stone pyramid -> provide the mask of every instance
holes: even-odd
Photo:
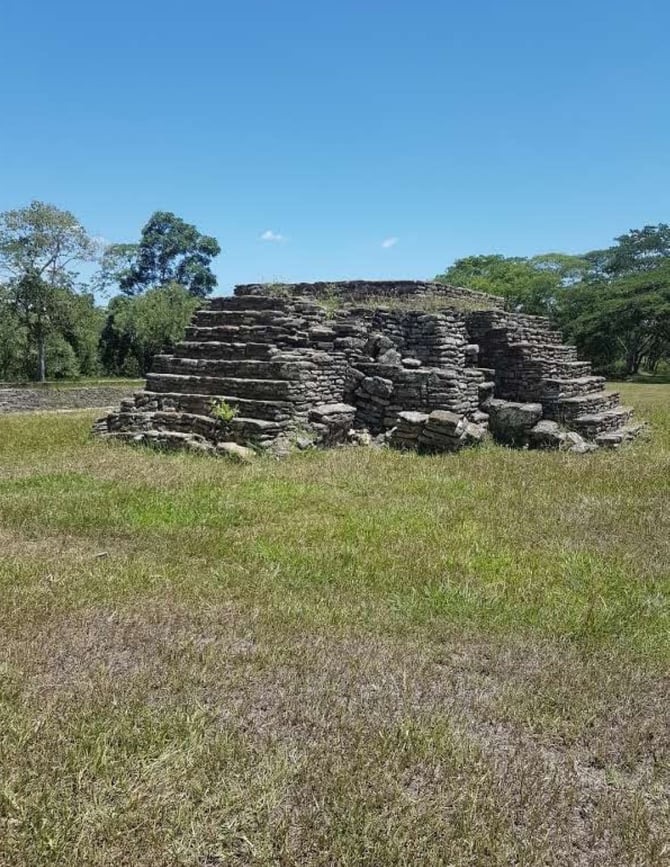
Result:
[[[171,354],[156,355],[144,389],[96,424],[94,432],[103,437],[214,453],[228,442],[263,449],[298,444],[376,441],[431,451],[450,450],[481,441],[488,428],[497,439],[511,444],[555,448],[585,443],[584,450],[597,446],[615,446],[635,435],[639,427],[631,424],[632,409],[620,406],[618,393],[604,391],[604,378],[593,375],[589,363],[578,360],[574,347],[566,346],[547,320],[504,311],[499,298],[441,284],[406,281],[352,281],[341,283],[237,286],[233,296],[212,299],[197,312],[184,337]]]

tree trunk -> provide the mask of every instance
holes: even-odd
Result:
[[[641,357],[639,353],[633,350],[627,354],[626,362],[627,370],[627,375],[638,375],[641,364]]]
[[[37,380],[41,383],[45,382],[46,378],[46,362],[45,339],[44,331],[40,326],[37,331],[36,338],[38,359],[37,372]]]

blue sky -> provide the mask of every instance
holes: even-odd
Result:
[[[458,257],[474,253],[532,254],[556,249],[575,252],[601,246],[629,228],[670,219],[670,50],[670,4],[665,0],[561,0],[472,0],[468,3],[445,0],[201,0],[189,3],[139,0],[103,4],[80,0],[2,0],[0,50],[5,71],[0,84],[0,211],[39,198],[72,210],[92,233],[113,241],[133,241],[154,209],[171,210],[219,239],[224,252],[215,264],[221,292],[242,281],[432,276]]]

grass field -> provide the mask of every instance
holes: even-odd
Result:
[[[454,456],[424,457],[349,448],[242,466],[190,455],[164,455],[90,440],[91,413],[0,416],[0,864],[9,865],[73,864],[94,865],[670,865],[670,606],[670,385],[623,385],[624,400],[651,422],[651,437],[621,451],[579,455],[512,451],[492,446]]]

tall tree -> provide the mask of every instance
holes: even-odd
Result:
[[[47,364],[46,351],[47,339],[61,310],[65,293],[74,291],[77,275],[73,268],[76,263],[95,259],[96,245],[73,214],[46,203],[34,200],[29,206],[0,213],[0,270],[6,278],[12,306],[21,324],[25,327],[30,345],[35,348],[37,356],[37,380],[45,381]]]
[[[212,259],[220,253],[220,246],[214,237],[201,234],[194,225],[189,224],[171,212],[155,212],[143,228],[139,244],[135,248],[131,245],[114,245],[106,251],[107,273],[116,277],[120,290],[126,295],[136,295],[148,289],[172,283],[183,285],[193,296],[204,297],[212,292],[218,282],[210,267]]]
[[[564,293],[560,303],[559,316],[563,326],[586,355],[604,372],[623,372],[628,375],[637,374],[643,365],[649,369],[656,367],[662,358],[667,358],[670,345],[670,226],[662,223],[631,230],[615,239],[615,244],[603,250],[595,250],[584,255],[589,267],[582,281]]]
[[[589,273],[592,279],[612,279],[630,274],[652,271],[670,260],[670,226],[662,222],[657,225],[647,225],[640,229],[633,229],[615,239],[616,244],[606,249],[591,251],[584,256],[590,264]]]

